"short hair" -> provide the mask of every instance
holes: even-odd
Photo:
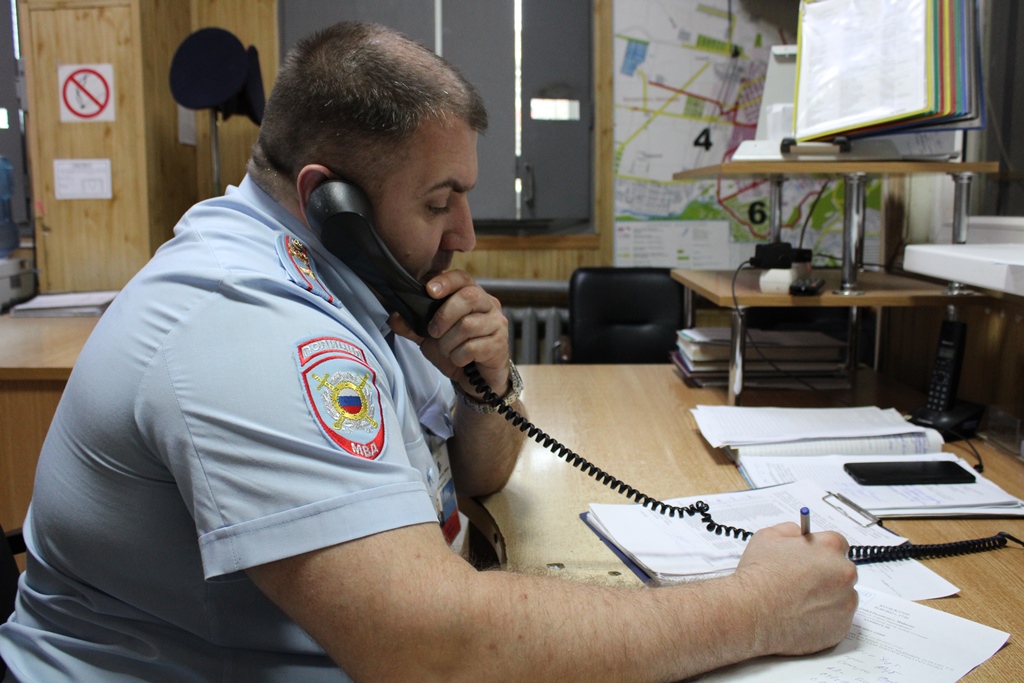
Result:
[[[487,112],[477,91],[451,63],[396,31],[377,24],[342,22],[304,37],[287,54],[267,101],[257,141],[253,146],[247,170],[257,183],[275,197],[290,191],[303,165],[320,162],[370,192],[377,190],[401,156],[403,146],[426,122],[460,120],[479,133],[487,128]]]

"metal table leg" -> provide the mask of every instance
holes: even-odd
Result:
[[[970,189],[974,174],[970,172],[956,172],[950,174],[955,183],[954,208],[952,231],[952,244],[965,244],[967,240],[968,217]],[[950,281],[947,287],[947,293],[953,295],[973,294],[974,292],[961,283]]]
[[[857,279],[859,266],[857,255],[864,231],[865,217],[865,192],[866,174],[861,172],[851,172],[844,175],[845,200],[844,198],[842,280],[840,289],[833,291],[839,295],[861,295],[865,292],[858,287]]]
[[[851,378],[853,373],[857,371],[859,364],[859,343],[861,322],[860,321],[860,309],[856,306],[850,306],[848,310],[849,312],[849,318],[847,342],[847,371]]]
[[[769,240],[773,244],[781,241],[782,216],[783,206],[783,190],[784,176],[780,174],[771,174],[770,179],[769,214],[769,227],[770,231]]]
[[[683,329],[690,329],[695,327],[695,295],[691,287],[683,286]]]

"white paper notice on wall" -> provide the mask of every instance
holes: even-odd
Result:
[[[178,136],[178,143],[196,146],[197,144],[196,112],[177,104]]]
[[[614,265],[621,267],[656,267],[702,269],[730,268],[729,233],[728,221],[702,220],[616,221],[614,237]]]
[[[54,179],[55,197],[59,200],[88,199],[112,199],[111,159],[54,159]]]
[[[112,64],[76,64],[58,66],[58,81],[61,122],[115,121],[114,73]]]

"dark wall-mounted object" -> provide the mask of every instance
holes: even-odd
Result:
[[[198,30],[184,40],[173,57],[170,72],[170,88],[176,102],[189,109],[215,109],[226,119],[235,114],[247,115],[257,126],[261,123],[265,102],[257,50],[253,45],[246,49],[238,38],[226,30],[212,27]]]
[[[186,108],[195,110],[210,109],[210,129],[214,195],[221,194],[219,151],[217,130],[218,112],[224,121],[236,114],[245,115],[257,125],[261,123],[265,105],[265,99],[257,49],[253,45],[246,49],[240,40],[230,32],[221,28],[211,27],[197,30],[186,38],[178,48],[172,60],[169,78],[170,89],[176,102]]]

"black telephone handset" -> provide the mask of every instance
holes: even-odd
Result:
[[[320,233],[321,242],[327,250],[341,260],[382,297],[391,304],[419,335],[426,336],[427,324],[444,301],[430,298],[423,285],[405,271],[383,243],[373,220],[370,201],[358,187],[340,180],[329,180],[314,189],[307,200],[306,215],[311,226]],[[702,501],[685,506],[676,506],[651,497],[619,480],[566,447],[534,425],[510,405],[505,405],[481,377],[472,362],[463,370],[477,391],[505,419],[568,463],[638,504],[671,517],[698,516],[709,532],[746,540],[753,534],[745,529],[717,523],[711,516],[708,505]],[[873,562],[916,557],[933,557],[962,554],[1005,547],[1008,539],[1017,540],[1001,532],[997,536],[946,544],[915,546],[909,543],[893,547],[851,546],[849,556],[858,562]]]
[[[925,404],[914,411],[911,416],[911,421],[917,424],[934,428],[946,435],[963,438],[973,435],[979,425],[984,406],[967,401],[956,400],[966,340],[966,324],[958,321],[944,320],[941,325],[939,339]]]
[[[325,248],[343,262],[393,307],[418,335],[427,337],[426,326],[445,300],[431,298],[422,284],[409,274],[397,261],[383,242],[373,219],[370,201],[359,187],[341,180],[329,180],[314,189],[307,200],[306,215],[311,226],[320,233],[320,239]]]

